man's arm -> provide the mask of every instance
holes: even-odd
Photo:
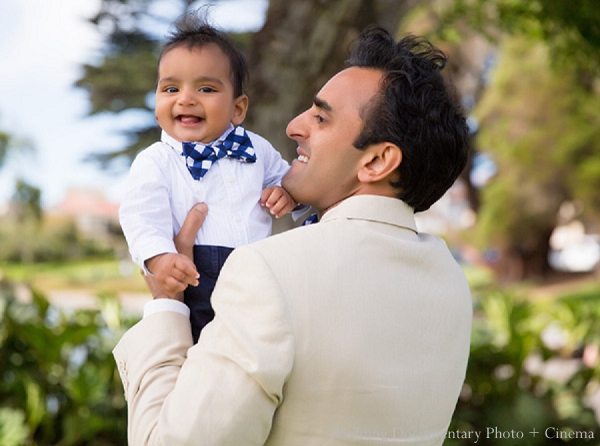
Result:
[[[133,445],[195,445],[199,444],[214,445],[229,444],[262,445],[269,435],[273,415],[282,398],[283,386],[291,370],[294,354],[294,344],[291,325],[281,290],[266,261],[252,246],[244,246],[233,252],[222,271],[212,297],[215,319],[204,328],[198,344],[193,347],[189,320],[181,314],[171,311],[157,313],[147,317],[126,333],[115,349],[114,353],[124,385],[128,403],[129,443]]]
[[[188,213],[179,233],[174,238],[174,244],[178,252],[177,254],[162,254],[150,259],[146,263],[152,276],[144,274],[144,278],[154,299],[167,298],[175,299],[183,302],[183,293],[189,284],[197,287],[199,275],[193,261],[193,249],[195,238],[207,215],[209,209],[205,203],[197,203]],[[168,257],[173,258],[172,264],[165,270],[157,267],[156,261]]]

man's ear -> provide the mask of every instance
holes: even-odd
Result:
[[[248,103],[249,99],[248,99],[247,95],[243,94],[238,97],[234,99],[234,108],[232,117],[231,122],[234,126],[240,125],[245,119],[248,108]]]
[[[375,183],[387,179],[396,173],[396,170],[401,163],[403,157],[402,150],[395,144],[386,142],[373,145],[366,150],[364,160],[362,165],[358,172],[358,178],[361,183]]]

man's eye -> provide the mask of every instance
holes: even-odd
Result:
[[[318,114],[314,116],[318,123],[322,123],[326,120],[320,115]]]

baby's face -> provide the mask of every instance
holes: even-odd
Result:
[[[229,60],[216,44],[207,44],[200,48],[189,49],[185,46],[175,47],[163,55],[159,65],[155,112],[159,126],[172,137],[181,142],[197,142],[210,143],[219,137],[236,118],[237,109],[231,77]]]

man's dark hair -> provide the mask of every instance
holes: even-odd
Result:
[[[373,144],[387,142],[395,144],[402,150],[403,158],[398,170],[399,179],[390,183],[400,190],[399,197],[418,212],[426,210],[448,190],[466,165],[469,149],[468,128],[460,104],[440,74],[446,62],[446,56],[425,39],[409,35],[396,42],[392,35],[380,26],[370,26],[363,31],[348,61],[350,66],[378,69],[384,72],[379,92],[363,111],[364,128],[354,142],[356,148],[363,149]]]
[[[178,18],[172,25],[173,29],[167,37],[159,57],[159,64],[164,54],[173,49],[181,46],[185,46],[190,50],[203,47],[208,44],[216,44],[229,60],[231,75],[231,79],[234,90],[234,97],[238,97],[244,93],[244,85],[248,78],[248,69],[245,56],[226,33],[209,24],[207,20],[207,9],[202,8],[195,11],[189,11]]]

